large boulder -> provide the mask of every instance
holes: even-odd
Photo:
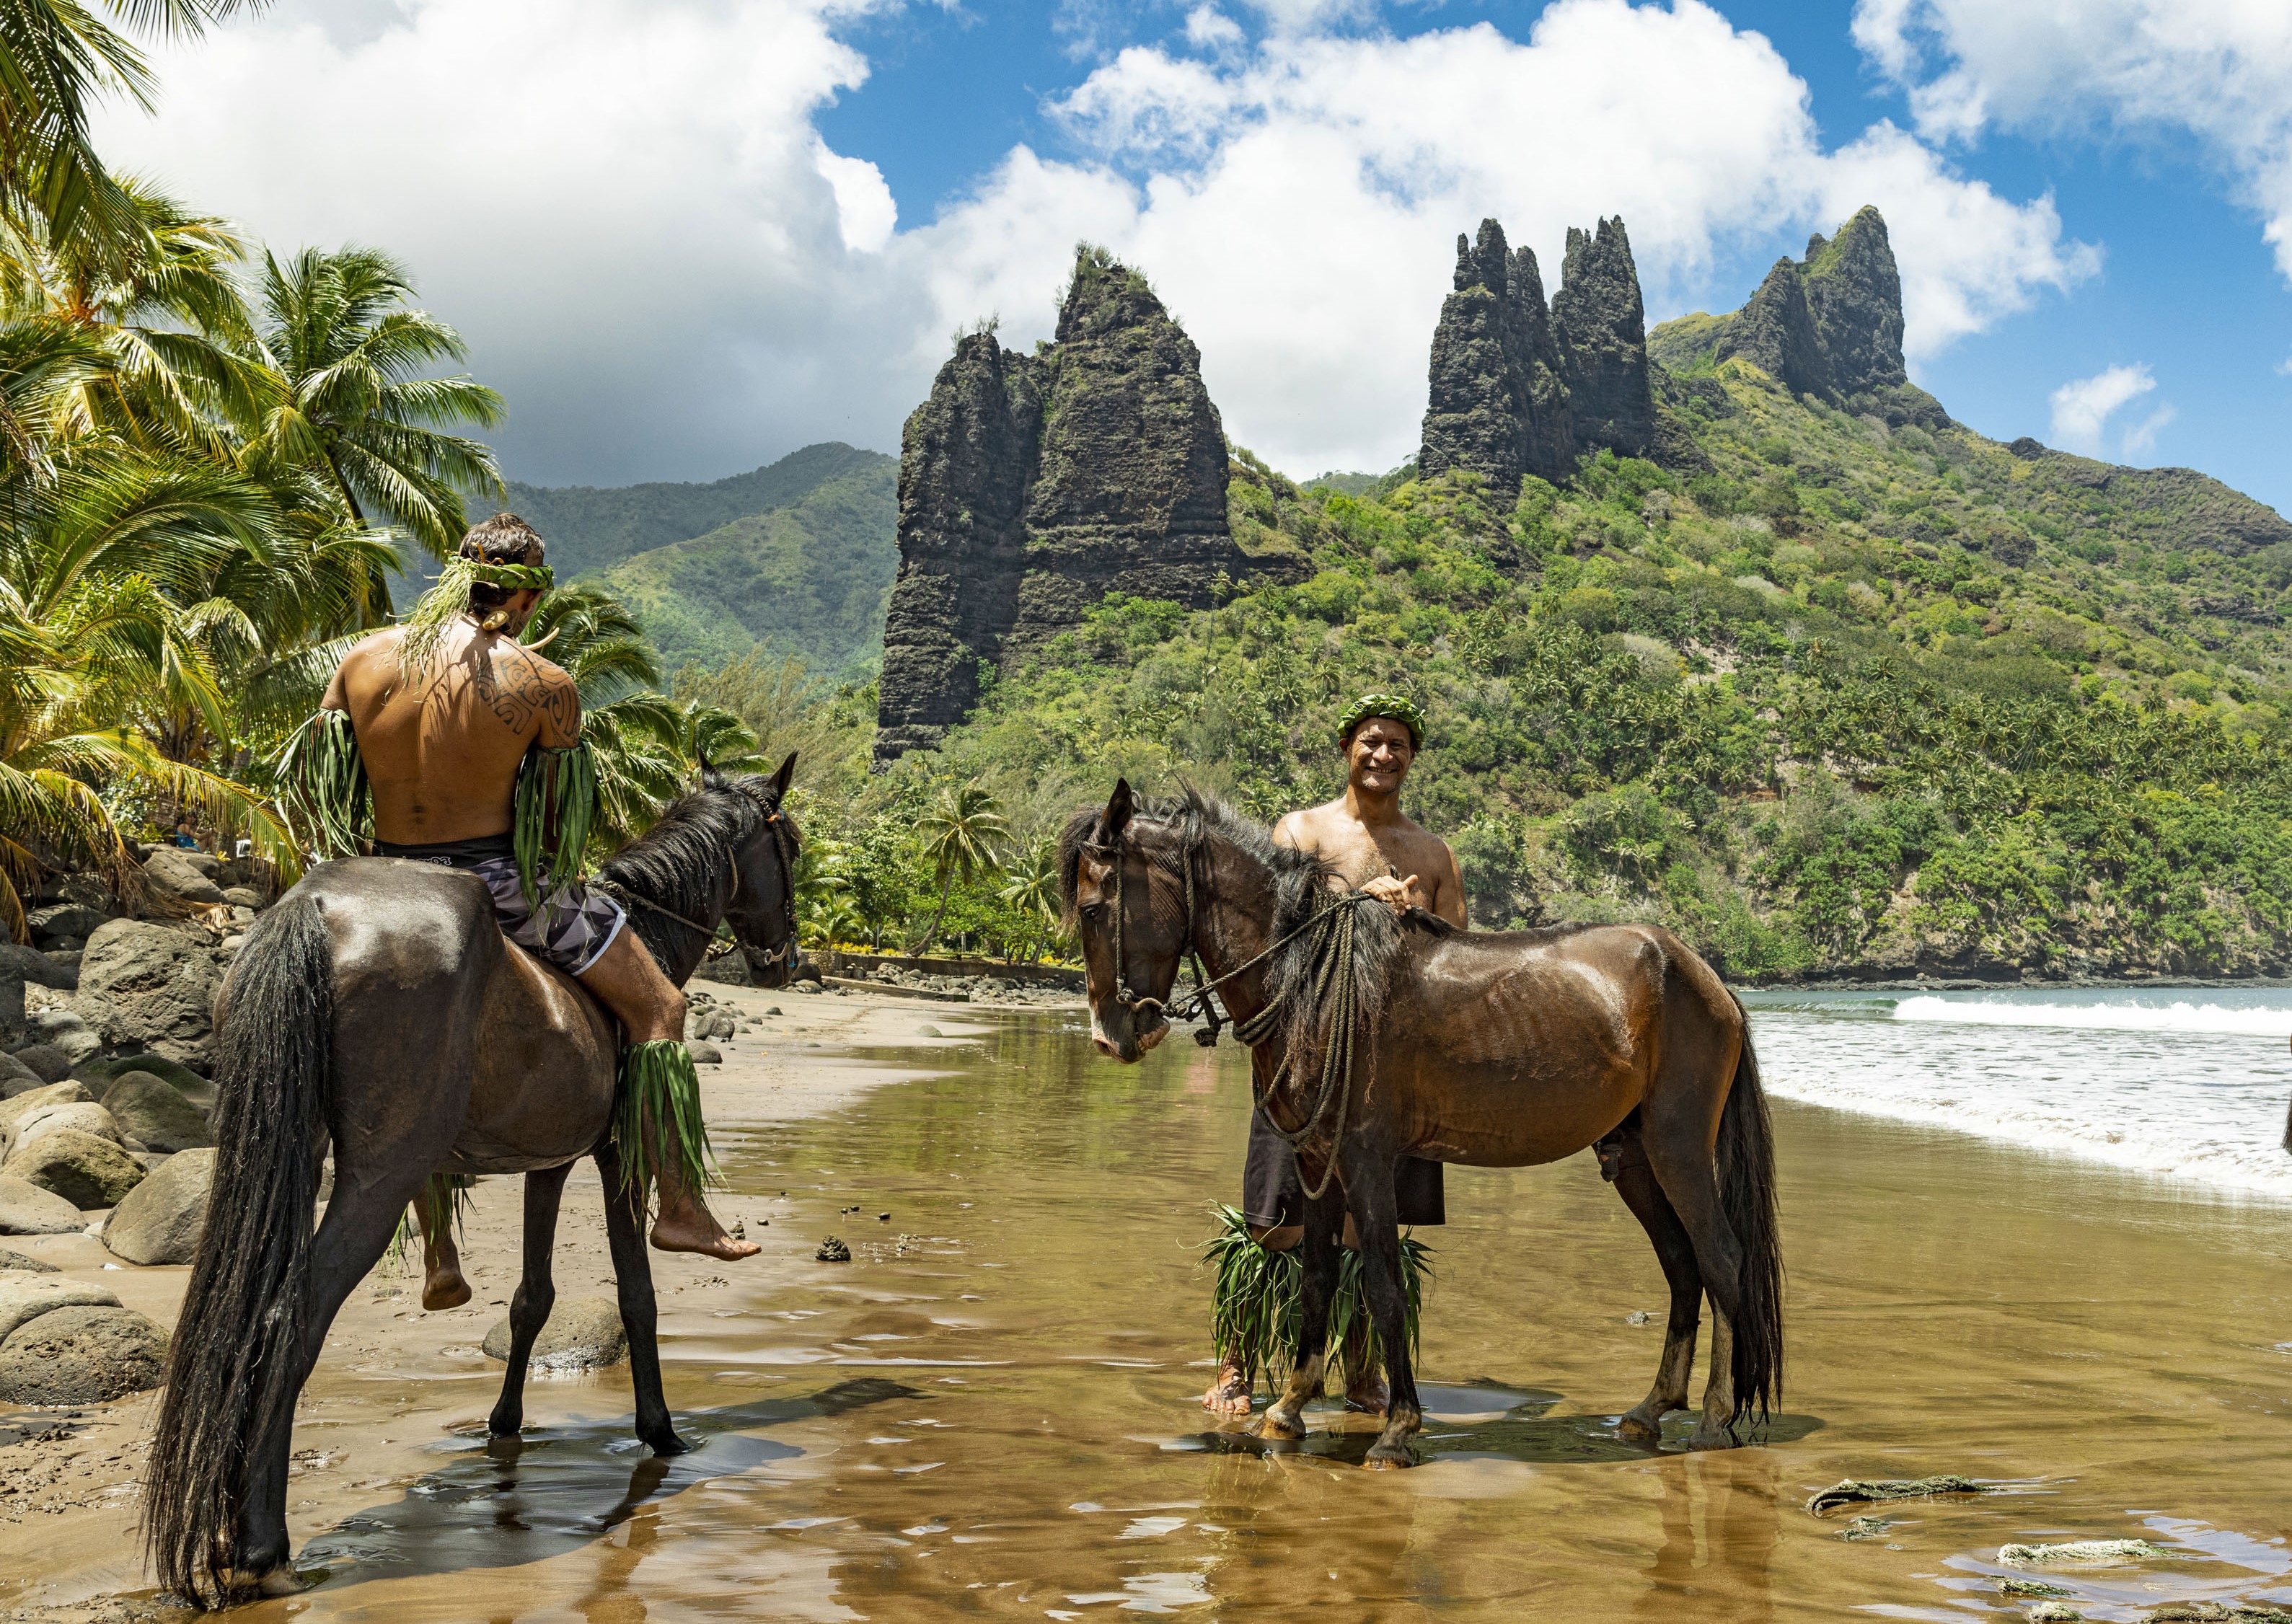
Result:
[[[114,1119],[125,1142],[130,1141],[144,1150],[169,1153],[214,1145],[206,1113],[170,1084],[146,1071],[130,1071],[116,1079],[102,1095],[102,1106]]]
[[[0,1273],[15,1273],[39,1274],[51,1274],[60,1273],[59,1266],[44,1260],[7,1249],[0,1249]]]
[[[32,1404],[73,1404],[96,1402],[159,1386],[167,1347],[167,1334],[149,1318],[120,1306],[59,1307],[28,1321],[0,1344],[0,1398]]]
[[[13,1054],[0,1052],[0,1097],[4,1097],[12,1086],[17,1092],[46,1086],[46,1080],[17,1060]]]
[[[78,1131],[126,1149],[118,1124],[105,1107],[95,1102],[60,1100],[16,1114],[0,1127],[0,1166],[39,1135],[56,1131]]]
[[[127,1262],[149,1266],[191,1262],[202,1234],[217,1152],[212,1149],[191,1149],[170,1157],[123,1200],[104,1224],[101,1238],[107,1248]]]
[[[89,940],[79,970],[78,1004],[93,1026],[115,1048],[145,1049],[194,1069],[205,1067],[211,1053],[214,1003],[224,973],[204,935],[151,922],[119,919],[101,925]]]
[[[93,1058],[73,1067],[72,1076],[87,1083],[93,1097],[101,1097],[112,1081],[132,1071],[143,1072],[167,1083],[204,1112],[212,1112],[215,1101],[215,1086],[206,1078],[178,1063],[147,1051],[129,1054]]]
[[[535,1342],[528,1368],[537,1370],[573,1370],[598,1368],[620,1362],[628,1357],[627,1339],[617,1304],[596,1297],[560,1299]],[[488,1332],[481,1348],[485,1356],[505,1362],[510,1355],[511,1321],[505,1315]]]
[[[214,877],[220,864],[206,854],[174,847],[156,848],[142,866],[147,884],[159,896],[187,903],[208,905],[223,903],[224,896]]]
[[[51,1044],[35,1043],[15,1051],[13,1056],[18,1065],[31,1071],[47,1083],[58,1082],[69,1076],[73,1062],[62,1050]]]
[[[31,910],[25,917],[34,938],[43,941],[56,938],[70,938],[83,940],[105,921],[107,914],[100,909],[76,902],[63,902]]]
[[[80,1129],[62,1127],[31,1135],[18,1144],[0,1168],[0,1172],[63,1197],[83,1211],[113,1208],[148,1176],[145,1169],[117,1144]]]
[[[103,1046],[101,1038],[93,1031],[83,1015],[76,1009],[60,1007],[41,1010],[27,1017],[27,1030],[38,1043],[55,1048],[73,1066],[98,1054]]]
[[[78,1208],[68,1200],[18,1178],[0,1173],[0,1234],[25,1235],[81,1232],[87,1224]]]
[[[109,1288],[83,1281],[20,1276],[0,1281],[0,1342],[4,1342],[23,1325],[49,1312],[73,1306],[120,1306],[119,1298]]]
[[[93,1100],[94,1095],[78,1080],[69,1079],[57,1083],[39,1085],[30,1089],[18,1092],[0,1103],[0,1135],[5,1135],[13,1126],[29,1114],[56,1104],[73,1103]]]
[[[222,893],[225,901],[234,906],[260,910],[267,905],[262,893],[247,885],[236,885],[224,888]]]

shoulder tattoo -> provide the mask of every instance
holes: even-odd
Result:
[[[578,698],[570,682],[551,682],[537,661],[521,651],[504,659],[487,658],[477,663],[475,686],[481,701],[511,730],[521,733],[537,715],[554,723],[560,734],[570,733],[578,723]]]

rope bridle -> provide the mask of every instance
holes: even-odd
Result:
[[[1286,1051],[1263,1090],[1253,1089],[1255,1105],[1278,1136],[1296,1151],[1319,1135],[1324,1121],[1335,1111],[1328,1154],[1319,1183],[1303,1192],[1309,1200],[1320,1198],[1335,1175],[1336,1145],[1344,1137],[1350,1110],[1350,1080],[1360,1022],[1354,932],[1360,906],[1376,900],[1357,890],[1319,902],[1309,918],[1223,976],[1207,978],[1194,940],[1196,914],[1195,863],[1201,842],[1191,828],[1182,837],[1181,859],[1185,914],[1182,949],[1191,957],[1197,986],[1173,1004],[1130,991],[1126,975],[1123,835],[1110,847],[1092,845],[1094,854],[1110,860],[1116,1001],[1134,1013],[1150,1010],[1166,1020],[1188,1019],[1198,1010],[1210,1024],[1195,1037],[1204,1047],[1216,1044],[1219,1026],[1213,994],[1303,935],[1312,934],[1311,976],[1314,1005],[1331,1012],[1323,1046],[1321,1076],[1311,1111],[1297,1130],[1284,1129],[1265,1107],[1291,1077],[1294,1055]],[[1255,1014],[1232,1022],[1237,1038],[1253,1050],[1273,1038],[1297,978],[1293,977]]]

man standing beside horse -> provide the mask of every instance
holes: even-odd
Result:
[[[507,938],[576,981],[614,1016],[624,1036],[624,1088],[634,1072],[656,1072],[676,1121],[655,1125],[663,1152],[651,1158],[661,1189],[653,1246],[738,1261],[761,1248],[726,1234],[702,1200],[698,1164],[675,1143],[699,1134],[697,1074],[682,1037],[686,999],[630,929],[622,906],[578,877],[593,787],[581,739],[581,703],[571,676],[518,640],[554,578],[543,562],[545,544],[522,520],[505,513],[471,529],[445,574],[405,625],[368,636],[347,654],[322,700],[322,710],[347,716],[357,762],[372,793],[374,853],[462,870],[483,882]],[[424,1308],[448,1308],[467,1300],[442,1203],[426,1200],[416,1208],[425,1240]]]
[[[1348,766],[1345,790],[1328,804],[1288,813],[1274,827],[1273,843],[1319,856],[1342,885],[1383,900],[1399,912],[1418,908],[1461,928],[1467,923],[1460,869],[1451,848],[1402,813],[1400,793],[1424,739],[1424,723],[1419,707],[1404,697],[1370,693],[1349,707],[1339,720],[1339,745]],[[1271,1254],[1291,1251],[1303,1240],[1303,1198],[1295,1151],[1267,1123],[1262,1111],[1253,1111],[1242,1211],[1252,1239]],[[1221,1349],[1218,1375],[1201,1398],[1204,1407],[1216,1413],[1245,1416],[1251,1410],[1255,1373],[1277,1349],[1230,1345]],[[1409,1225],[1441,1224],[1445,1217],[1441,1164],[1405,1156],[1395,1168],[1400,1223]],[[1363,1345],[1346,1349],[1348,1408],[1373,1414],[1386,1409],[1385,1385]],[[1349,1218],[1345,1244],[1354,1243]],[[1366,1312],[1354,1321],[1367,1330]]]

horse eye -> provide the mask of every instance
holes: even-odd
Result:
[[[1094,922],[1102,917],[1104,910],[1104,903],[1094,902],[1085,906],[1081,910],[1084,917]]]

